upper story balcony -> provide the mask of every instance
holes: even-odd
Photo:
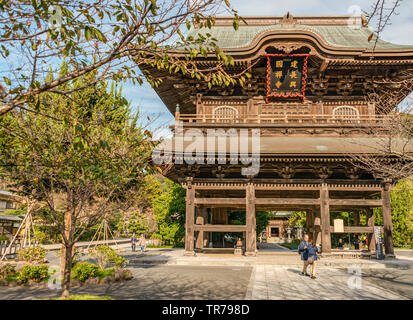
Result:
[[[259,100],[250,100],[243,103],[229,100],[225,101],[201,101],[197,104],[196,113],[191,114],[176,112],[174,117],[185,129],[196,128],[262,128],[261,133],[268,136],[293,135],[344,136],[384,135],[388,133],[392,121],[394,121],[394,116],[376,114],[375,105],[360,101],[351,105],[345,102],[325,103],[321,102],[317,103],[309,102],[303,104],[293,103],[276,103],[266,104]]]
[[[314,114],[267,114],[249,115],[227,114],[184,114],[176,113],[175,116],[176,120],[183,122],[184,126],[201,125],[211,125],[215,124],[220,126],[223,125],[250,125],[254,127],[261,124],[280,125],[306,125],[315,126],[319,125],[346,126],[364,126],[385,125],[389,119],[389,116],[383,115],[358,115]]]

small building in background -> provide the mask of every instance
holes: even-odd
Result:
[[[269,222],[268,226],[266,228],[266,236],[267,242],[282,242],[289,237],[287,232],[289,225],[289,219],[293,216],[293,212],[276,211],[278,212],[273,212],[273,216]]]
[[[17,195],[10,192],[4,190],[0,190],[0,237],[8,237],[10,240],[17,231],[22,221],[21,217],[14,215],[8,215],[2,214],[8,210],[18,209],[17,208],[21,198]]]
[[[6,237],[10,239],[15,235],[19,228],[21,224],[23,219],[21,217],[12,215],[4,215],[0,214],[0,236],[1,238]]]
[[[16,209],[17,205],[19,201],[19,196],[16,195],[10,192],[3,190],[0,189],[0,213],[2,213],[7,210],[14,209]]]

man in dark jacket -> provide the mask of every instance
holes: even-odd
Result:
[[[300,244],[298,250],[301,255],[301,259],[303,262],[303,270],[301,274],[304,275],[308,276],[307,272],[308,264],[308,248],[310,244],[309,241],[309,237],[307,233],[304,237],[304,239]]]
[[[135,233],[133,233],[131,240],[131,246],[132,252],[135,252],[136,248],[136,245],[137,241],[138,241]]]

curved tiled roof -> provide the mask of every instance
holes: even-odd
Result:
[[[371,41],[368,40],[373,31],[369,26],[356,28],[346,25],[318,25],[292,24],[273,24],[271,25],[241,25],[237,31],[232,26],[222,25],[216,25],[211,27],[211,29],[206,28],[189,30],[188,35],[196,38],[199,33],[204,35],[208,33],[214,38],[218,40],[217,44],[220,48],[227,49],[232,49],[245,48],[250,46],[254,39],[258,38],[261,34],[273,31],[277,32],[282,31],[302,31],[315,33],[325,40],[329,44],[335,47],[366,49],[374,49],[376,38],[375,35]],[[401,45],[392,43],[379,39],[377,42],[375,49],[380,50],[412,49],[413,45]]]

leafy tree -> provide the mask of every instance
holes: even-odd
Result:
[[[148,229],[147,220],[145,216],[137,212],[133,213],[129,220],[127,224],[127,228],[129,233],[136,233],[137,235],[141,235],[145,233]]]
[[[185,233],[185,212],[186,208],[185,201],[185,190],[179,185],[165,178],[165,189],[163,190],[163,186],[159,180],[152,176],[149,180],[151,185],[150,190],[152,190],[154,195],[151,199],[151,204],[158,226],[158,233],[161,235],[164,242],[177,244],[182,241]]]
[[[293,211],[293,216],[289,218],[289,225],[292,227],[300,227],[305,229],[306,227],[306,212],[304,211],[295,211],[294,213]]]
[[[392,222],[393,224],[393,240],[395,246],[413,246],[413,183],[409,180],[400,180],[391,193]],[[380,208],[375,208],[374,212],[375,220],[375,224],[379,226],[383,226],[382,209]]]
[[[263,231],[266,229],[272,216],[271,212],[261,211],[257,211],[256,214],[256,232],[257,236]],[[235,211],[229,213],[229,219],[231,224],[240,225],[245,225],[246,223],[246,215],[245,211]]]
[[[21,109],[0,117],[0,134],[8,136],[9,142],[1,145],[0,156],[1,168],[8,176],[11,189],[20,194],[47,204],[52,224],[56,225],[62,237],[62,248],[63,296],[69,296],[70,278],[75,242],[92,226],[97,224],[104,216],[116,211],[116,208],[138,193],[143,183],[144,176],[152,171],[148,161],[153,148],[148,132],[144,132],[138,125],[138,116],[131,113],[129,104],[113,86],[109,89],[105,82],[84,88],[86,84],[94,81],[96,75],[88,74],[76,81],[71,88],[71,95],[62,95],[55,93],[42,94],[38,102],[29,106],[37,112],[27,112]],[[61,71],[62,76],[68,71],[64,66]],[[63,85],[68,90],[68,83]],[[46,114],[53,113],[53,118]]]
[[[186,28],[200,27],[211,28],[215,21],[212,15],[219,9],[234,15],[234,28],[238,29],[240,18],[227,0],[201,0],[197,1],[179,0],[125,0],[77,1],[55,0],[0,0],[0,7],[0,63],[2,75],[0,82],[0,115],[10,111],[17,107],[34,109],[34,104],[39,102],[39,95],[48,92],[67,94],[73,89],[70,85],[62,87],[94,71],[95,78],[84,79],[79,86],[85,88],[107,79],[118,81],[129,79],[140,85],[146,78],[152,86],[158,86],[162,79],[151,78],[146,72],[136,72],[136,66],[144,67],[155,67],[171,73],[179,73],[192,77],[196,77],[209,83],[218,84],[218,80],[228,83],[245,83],[245,70],[236,75],[228,74],[223,67],[234,63],[233,59],[225,54],[211,36],[184,37],[183,33]],[[219,59],[214,67],[199,67],[193,62],[201,54],[206,57],[213,56]],[[184,51],[185,59],[180,59],[171,54],[171,49],[177,46]],[[59,70],[52,67],[60,65],[64,61],[69,65],[66,74],[59,74]],[[57,77],[49,80],[43,76],[50,71]]]
[[[257,236],[263,231],[265,230],[269,223],[269,221],[271,218],[272,217],[270,212],[260,212],[259,210],[256,214],[256,230]]]

